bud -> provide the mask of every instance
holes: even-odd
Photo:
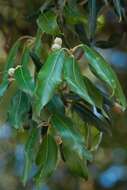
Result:
[[[57,50],[61,48],[61,45],[57,44],[53,44],[51,48],[53,50]]]
[[[8,71],[8,75],[11,77],[14,75],[15,69],[16,68],[10,68]]]
[[[56,37],[54,41],[54,44],[58,44],[58,45],[62,46],[62,39],[58,37]]]

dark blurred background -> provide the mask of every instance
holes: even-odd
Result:
[[[61,164],[47,184],[42,187],[42,190],[114,190],[127,190],[127,113],[121,113],[116,110],[113,119],[113,126],[111,127],[112,135],[111,137],[105,133],[100,147],[96,153],[94,157],[95,158],[93,163],[89,165],[90,176],[88,181],[86,182],[80,179],[73,177],[68,171],[63,162]],[[39,8],[44,2],[40,0],[0,0],[0,70],[2,70],[9,50],[14,41],[19,37],[23,35],[30,35],[34,36],[36,33],[36,15]],[[3,104],[0,108],[0,170],[0,190],[35,190],[34,183],[30,180],[26,187],[23,187],[20,178],[22,174],[23,167],[24,161],[24,145],[25,137],[27,132],[23,132],[17,133],[10,127],[8,123],[4,124],[5,117],[3,111],[3,106],[5,110],[7,105]],[[100,31],[99,29],[96,35],[96,39],[100,40],[106,40],[110,35],[114,35],[117,31],[119,43],[114,47],[103,49],[98,48],[99,52],[105,57],[115,70],[118,76],[123,87],[124,91],[127,96],[127,25],[126,20],[119,22],[113,12],[107,7],[103,7],[101,14],[105,17],[105,21]],[[30,16],[35,13],[35,18]],[[33,173],[35,169],[33,166]]]

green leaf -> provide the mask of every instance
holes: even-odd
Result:
[[[20,46],[20,41],[18,41],[20,40],[16,41],[12,47],[9,53],[7,60],[5,64],[5,68],[3,72],[4,73],[3,76],[2,83],[0,85],[0,97],[3,96],[3,95],[5,92],[9,84],[8,77],[8,70],[15,65],[16,59],[17,54]]]
[[[52,136],[48,135],[46,135],[43,140],[41,145],[40,146],[39,151],[37,157],[38,163],[40,166],[40,168],[38,172],[35,177],[35,179],[36,183],[39,187],[41,183],[46,182],[44,181],[48,179],[47,178],[51,176],[53,172],[56,168],[57,163],[58,159],[58,148],[56,143]]]
[[[77,23],[81,22],[85,24],[87,23],[87,19],[86,16],[81,14],[81,11],[79,11],[77,6],[73,4],[74,5],[70,4],[72,5],[66,5],[64,9],[64,13],[66,20],[68,23],[69,24],[79,24]]]
[[[11,101],[15,94],[17,90],[17,84],[16,86],[15,81],[13,81],[9,86],[5,93],[3,97],[1,97],[0,102],[0,125],[2,125],[7,121],[8,117],[8,109],[9,111]]]
[[[99,130],[103,132],[106,132],[111,135],[111,133],[109,129],[109,124],[105,118],[101,114],[97,113],[96,114],[90,110],[86,107],[79,103],[75,103],[72,107],[72,111],[73,109],[80,117],[84,122],[94,126]]]
[[[108,85],[112,91],[112,95],[114,95],[117,99],[117,100],[122,106],[123,110],[125,110],[127,105],[126,99],[123,92],[120,84],[115,73],[111,67],[106,61],[97,51],[92,48],[87,46],[88,45],[83,45],[83,48],[85,52],[85,55],[87,59],[89,62],[90,69],[91,69],[93,73]]]
[[[60,49],[60,50],[55,51],[50,54],[46,62],[40,71],[38,75],[36,87],[35,92],[35,97],[34,106],[33,110],[35,115],[39,116],[40,114],[41,109],[46,105],[53,96],[55,92],[55,91],[61,82],[62,78],[62,72],[64,60],[64,50]]]
[[[91,130],[91,137],[92,141],[91,139],[92,144],[91,147],[91,151],[97,151],[101,143],[103,135],[103,133],[98,131],[97,129],[92,127]],[[89,127],[91,127],[90,125]]]
[[[97,90],[97,88],[88,78],[84,76],[83,79],[84,77],[84,82],[89,94],[89,95],[94,103],[95,103],[96,107],[101,108],[99,109],[104,109],[102,108],[103,106],[103,98],[99,90],[98,88]]]
[[[87,179],[88,175],[87,169],[86,166],[86,160],[92,160],[92,156],[90,152],[85,148],[84,136],[81,135],[75,127],[70,119],[66,117],[59,115],[54,115],[52,118],[52,122],[51,120],[52,125],[61,137],[62,139],[62,150],[64,158],[70,171],[75,175],[77,175],[86,179]]]
[[[22,181],[23,179],[23,184],[25,185],[28,179],[30,170],[31,170],[32,164],[35,159],[35,151],[38,140],[39,135],[39,131],[35,123],[34,123],[31,130],[30,129],[30,133],[25,147],[25,162],[23,174]]]
[[[79,95],[81,97],[86,101],[92,105],[94,105],[94,103],[91,98],[89,94],[88,93],[87,87],[86,87],[84,82],[83,80],[83,76],[81,74],[78,64],[75,59],[75,58],[70,56],[69,58],[69,56],[65,58],[64,71],[64,78],[67,82],[67,83],[72,91]]]
[[[8,112],[9,116],[8,115],[9,119],[8,117],[10,123],[12,126],[13,127],[17,129],[21,128],[27,118],[27,114],[30,108],[30,102],[27,96],[23,92],[19,91],[18,91],[14,97],[13,96],[12,101]]]
[[[30,61],[29,49],[27,48],[25,48],[21,61],[21,65],[18,66],[15,71],[14,76],[19,88],[23,91],[32,96],[34,92],[35,86],[33,77],[32,77],[28,68],[28,65]]]
[[[58,113],[64,114],[65,112],[65,107],[59,95],[54,95],[50,102],[49,102],[47,106],[49,111],[52,113],[52,109],[53,110]]]
[[[27,68],[25,68],[22,66],[20,67],[18,67],[15,72],[14,77],[15,75],[15,79],[17,83],[19,88],[23,91],[32,96],[34,92],[35,87],[34,82],[34,81]]]
[[[97,15],[96,4],[96,0],[90,0],[88,1],[89,5],[89,35],[90,39],[92,39],[93,40],[95,35],[96,27]]]
[[[42,35],[42,31],[38,28],[35,41],[33,51],[37,56],[40,56],[42,48],[42,39],[41,41]]]
[[[86,161],[85,159],[81,159],[78,154],[75,154],[77,153],[73,151],[69,148],[64,146],[62,147],[63,151],[63,155],[66,163],[69,169],[72,173],[73,175],[81,177],[87,180],[88,178],[88,170],[86,165]]]
[[[59,32],[59,30],[57,22],[57,18],[56,14],[50,11],[43,13],[41,13],[41,14],[37,20],[38,27],[42,30],[41,31],[46,33],[49,34],[53,35],[54,34],[58,34]]]
[[[70,150],[75,152],[81,159],[92,160],[92,156],[91,154],[85,147],[84,137],[77,131],[72,122],[69,118],[68,118],[57,114],[53,116],[51,121],[52,125],[58,132],[62,139],[63,144],[64,146],[69,148]]]

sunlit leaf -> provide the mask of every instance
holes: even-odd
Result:
[[[33,110],[35,114],[39,115],[41,110],[49,101],[53,96],[55,92],[55,91],[61,82],[62,78],[62,72],[64,60],[64,52],[61,48],[61,50],[55,51],[50,54],[46,62],[40,71],[38,75],[36,88],[35,93],[35,99],[34,106]]]

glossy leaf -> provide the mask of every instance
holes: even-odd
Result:
[[[108,121],[104,118],[102,114],[92,112],[92,111],[80,104],[77,103],[72,106],[72,110],[73,110],[81,117],[83,121],[89,124],[94,126],[99,130],[103,132],[106,132],[111,135],[111,133],[109,129],[109,125]]]
[[[59,115],[55,115],[52,119],[52,124],[55,129],[61,137],[62,139],[62,154],[69,169],[74,175],[77,175],[86,179],[87,179],[88,175],[87,169],[86,166],[86,160],[90,160],[92,159],[92,155],[91,154],[85,147],[84,136],[81,135],[73,125],[72,121],[68,118]]]
[[[13,98],[8,112],[9,112],[9,121],[12,126],[13,127],[17,129],[21,128],[27,118],[27,114],[30,108],[30,103],[28,97],[22,92],[20,91],[19,90]]]
[[[23,91],[27,93],[32,96],[34,92],[35,85],[34,84],[34,79],[32,77],[28,68],[28,65],[30,61],[29,49],[25,48],[21,61],[21,65],[19,65],[15,71],[14,76],[19,88]]]
[[[37,20],[38,27],[40,28],[42,32],[44,32],[48,34],[55,34],[59,33],[59,30],[57,22],[57,17],[55,13],[54,15],[54,13],[50,11],[49,13],[49,11],[47,12],[41,13],[41,14]]]
[[[20,46],[20,41],[16,41],[16,42],[12,47],[9,53],[7,60],[5,64],[5,68],[3,72],[4,73],[3,76],[2,83],[0,85],[0,97],[3,96],[3,95],[5,92],[9,84],[8,77],[8,70],[15,65],[16,59],[17,54]]]
[[[85,147],[84,137],[77,131],[72,122],[69,118],[62,116],[58,115],[54,115],[52,118],[51,123],[52,121],[52,125],[57,131],[61,137],[63,142],[63,146],[70,148],[68,149],[75,152],[81,159],[92,160],[92,156],[91,154]]]
[[[27,68],[25,68],[21,66],[22,67],[18,67],[15,72],[15,78],[19,88],[23,91],[32,96],[33,95],[35,86],[34,85],[34,81],[30,74],[28,70],[25,69]]]
[[[84,82],[83,77],[81,74],[78,64],[74,58],[75,57],[68,57],[70,56],[66,57],[64,67],[64,78],[67,82],[67,83],[71,90],[77,94],[81,97],[86,101],[92,105],[94,105],[94,103],[91,98],[89,94],[88,93],[87,87],[86,87]]]
[[[38,186],[42,183],[46,181],[44,180],[48,180],[46,179],[51,176],[53,172],[56,168],[57,163],[58,159],[58,148],[56,143],[52,136],[48,135],[46,135],[43,139],[42,144],[40,146],[39,151],[37,157],[38,163],[40,166],[40,168],[38,172],[35,177],[36,183]]]
[[[35,153],[36,145],[38,141],[39,133],[37,126],[34,124],[36,123],[32,124],[32,130],[30,130],[30,132],[25,148],[25,162],[23,175],[22,180],[23,180],[23,184],[25,185],[28,179],[29,175],[29,173],[31,170],[32,165],[36,155]]]
[[[62,78],[62,72],[64,60],[64,50],[60,49],[62,50],[55,51],[50,54],[46,62],[42,68],[41,69],[38,75],[36,88],[35,93],[35,97],[34,108],[33,108],[35,116],[36,115],[40,115],[40,112],[43,108],[49,101],[53,96],[55,92],[55,91],[61,82]]]
[[[42,31],[38,28],[35,41],[33,51],[37,56],[40,56],[42,48],[42,39],[41,41],[42,35]]]
[[[52,113],[52,109],[53,110],[58,113],[61,114],[59,113],[64,114],[65,112],[65,107],[60,97],[61,96],[55,95],[54,95],[50,102],[49,102],[47,106],[49,111]]]
[[[112,91],[112,95],[116,95],[114,96],[116,97],[118,102],[122,105],[123,110],[125,110],[127,105],[125,96],[124,95],[120,84],[115,73],[111,67],[106,61],[97,51],[92,48],[91,48],[86,45],[84,45],[83,48],[85,52],[86,59],[89,61],[89,65],[93,73],[102,80],[109,86]]]
[[[102,97],[100,90],[99,92],[99,88],[98,90],[97,88],[88,78],[84,76],[83,79],[84,77],[84,82],[90,96],[94,103],[95,103],[96,107],[101,108],[99,109],[103,109],[103,95]]]

